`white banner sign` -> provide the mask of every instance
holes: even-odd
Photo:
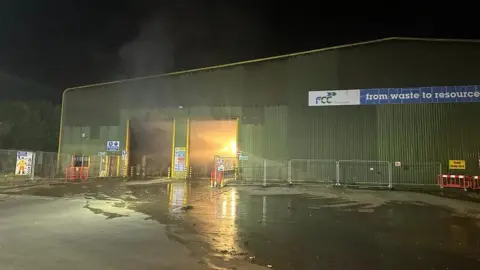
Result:
[[[25,176],[30,174],[32,170],[33,154],[32,152],[18,151],[17,154],[16,167],[15,171],[15,175],[21,175]]]
[[[309,106],[327,106],[350,105],[360,105],[360,90],[356,89],[357,90],[346,90],[324,91],[309,91]]]

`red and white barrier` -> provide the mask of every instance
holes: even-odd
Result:
[[[438,176],[438,182],[441,188],[452,188],[473,189],[480,189],[480,176],[453,175],[443,174]]]
[[[480,177],[478,176],[473,176],[473,189],[479,189],[480,191]]]

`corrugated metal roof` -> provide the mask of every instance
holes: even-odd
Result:
[[[161,77],[185,74],[195,72],[206,71],[248,64],[281,59],[322,52],[327,51],[347,48],[389,41],[406,41],[429,42],[447,42],[470,43],[480,43],[480,40],[466,39],[445,39],[404,37],[389,37],[387,38],[379,39],[354,43],[335,46],[288,54],[251,60],[206,67],[195,69],[174,72],[128,79],[114,81],[94,84],[75,87],[69,88],[64,91],[64,95],[69,90],[86,88],[134,81],[138,80],[158,78]]]

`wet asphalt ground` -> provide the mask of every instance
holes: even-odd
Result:
[[[153,185],[129,186],[122,182],[111,181],[80,184],[55,185],[3,190],[0,196],[0,263],[3,269],[263,269],[480,269],[480,204],[410,192],[354,190],[324,187],[228,187],[221,189],[211,189],[206,182],[199,181],[166,183]]]

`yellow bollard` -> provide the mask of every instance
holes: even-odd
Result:
[[[169,165],[168,170],[167,176],[169,180],[171,177],[171,168]]]

